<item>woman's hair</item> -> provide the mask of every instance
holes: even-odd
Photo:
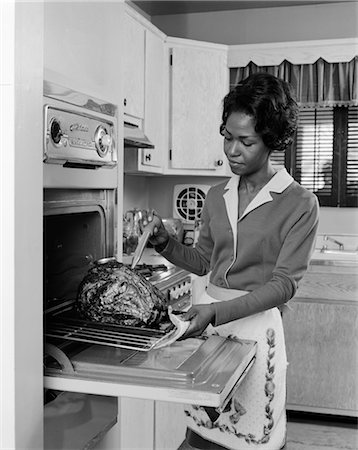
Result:
[[[272,75],[267,73],[256,73],[246,78],[233,88],[225,97],[223,103],[222,123],[220,129],[221,132],[225,127],[229,115],[234,112],[242,112],[254,118],[255,122],[255,130],[261,137],[265,145],[272,151],[276,150],[283,151],[292,143],[294,134],[297,128],[298,118],[298,106],[296,101],[293,97],[290,86],[287,82]]]

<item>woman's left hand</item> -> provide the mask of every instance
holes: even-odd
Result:
[[[209,304],[205,305],[197,305],[192,307],[185,313],[181,314],[181,318],[186,321],[190,320],[190,324],[188,328],[184,334],[180,339],[187,339],[185,338],[200,336],[210,323],[213,323],[215,316],[215,310],[213,304]]]

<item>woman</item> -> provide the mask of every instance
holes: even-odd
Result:
[[[297,125],[298,107],[286,82],[266,73],[259,73],[246,78],[225,97],[220,132],[224,138],[224,151],[233,174],[230,180],[209,189],[202,214],[202,228],[195,248],[186,247],[169,237],[160,220],[150,240],[158,252],[171,262],[200,276],[210,272],[210,282],[205,292],[183,317],[191,323],[183,338],[197,336],[204,332],[255,340],[258,344],[256,361],[224,412],[219,415],[212,409],[199,406],[189,406],[184,409],[188,418],[187,448],[269,449],[278,450],[285,445],[286,423],[285,403],[286,391],[286,355],[281,315],[279,309],[295,295],[298,283],[306,271],[314,245],[318,222],[318,203],[316,197],[293,180],[285,169],[272,164],[270,156],[273,151],[284,151],[291,144]]]

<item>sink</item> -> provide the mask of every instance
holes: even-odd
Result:
[[[311,264],[324,264],[330,262],[333,266],[335,263],[339,264],[348,263],[346,264],[353,263],[358,263],[358,251],[352,250],[341,250],[327,249],[322,252],[320,249],[316,249],[313,254]]]
[[[358,264],[358,235],[340,234],[323,234],[317,236],[315,250],[312,259],[311,264],[317,264],[346,265],[353,262]]]
[[[341,255],[342,257],[345,256],[354,255],[358,255],[358,251],[356,250],[342,250],[336,249],[338,250],[332,249],[327,249],[323,251],[320,250],[320,253],[324,255],[324,254],[333,255]]]

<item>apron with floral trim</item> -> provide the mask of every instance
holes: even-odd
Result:
[[[208,326],[206,334],[217,334],[228,337],[252,340],[257,342],[256,360],[223,412],[217,417],[209,416],[206,409],[199,405],[185,405],[185,412],[187,419],[187,426],[203,438],[230,449],[237,450],[255,449],[278,450],[284,445],[286,433],[286,375],[287,363],[283,329],[281,315],[277,307],[263,312],[216,327]],[[196,304],[204,304],[228,300],[245,294],[245,291],[219,288],[210,284],[206,291],[201,295]]]

